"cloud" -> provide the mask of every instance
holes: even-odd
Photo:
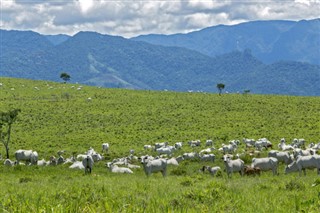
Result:
[[[195,0],[82,0],[1,0],[1,29],[33,30],[45,34],[54,34],[63,33],[72,35],[80,31],[96,31],[104,34],[119,35],[126,37],[136,36],[141,34],[158,33],[166,34],[179,33],[184,33],[219,24],[235,24],[246,21],[259,20],[273,20],[278,19],[293,20],[310,19],[319,18],[320,4],[320,0],[288,0],[284,1],[270,0],[241,1]]]

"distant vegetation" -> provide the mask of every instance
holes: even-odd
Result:
[[[212,139],[216,148],[233,139],[267,137],[276,147],[282,137],[290,141],[294,138],[304,138],[307,143],[320,141],[319,135],[320,123],[319,119],[320,99],[315,97],[227,94],[221,96],[209,93],[191,93],[143,91],[120,89],[109,89],[85,86],[76,84],[69,84],[8,78],[0,78],[0,111],[7,111],[14,108],[21,109],[14,126],[11,137],[10,156],[19,148],[37,150],[40,159],[47,159],[61,150],[65,150],[65,158],[75,153],[84,153],[90,146],[100,153],[102,142],[110,143],[110,150],[103,161],[95,164],[92,175],[84,175],[83,171],[69,169],[67,165],[52,167],[23,166],[7,167],[0,165],[1,209],[10,212],[129,212],[177,212],[292,212],[296,211],[317,212],[320,205],[318,196],[319,188],[310,186],[317,178],[316,171],[307,171],[307,177],[297,178],[297,173],[283,175],[283,165],[279,167],[280,176],[272,176],[271,172],[264,172],[261,177],[241,177],[236,173],[230,180],[223,171],[220,177],[213,178],[208,174],[203,174],[198,171],[204,165],[219,165],[223,168],[219,153],[215,152],[217,158],[215,163],[205,163],[197,161],[185,161],[178,167],[169,167],[167,178],[162,178],[160,174],[154,174],[148,179],[140,168],[131,175],[112,174],[105,167],[106,162],[118,157],[128,156],[130,148],[135,150],[135,155],[150,154],[155,155],[153,151],[146,152],[142,145],[167,141],[171,144],[180,141]],[[192,151],[186,144],[176,155]],[[0,147],[1,153],[5,153],[4,147]],[[238,152],[245,151],[243,145]]]

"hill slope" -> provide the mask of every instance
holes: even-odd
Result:
[[[213,139],[218,144],[226,143],[230,140],[234,139],[266,137],[275,144],[284,136],[289,142],[294,138],[304,138],[308,143],[319,141],[319,134],[320,123],[319,119],[320,105],[320,99],[315,97],[301,97],[258,95],[227,94],[220,96],[216,94],[185,93],[150,91],[140,91],[117,89],[111,89],[83,86],[81,90],[77,90],[78,85],[74,85],[40,81],[33,81],[20,79],[2,78],[0,90],[0,111],[6,111],[12,108],[20,108],[19,120],[13,126],[11,152],[19,148],[30,149],[36,146],[41,156],[49,156],[62,149],[68,151],[68,155],[74,151],[81,153],[88,147],[101,147],[102,142],[110,142],[114,150],[118,150],[118,156],[133,148],[137,151],[142,150],[144,144],[167,141],[171,143],[181,141]],[[1,146],[2,154],[5,147]],[[92,100],[88,101],[89,96]]]

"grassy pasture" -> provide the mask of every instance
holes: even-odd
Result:
[[[52,155],[56,155],[58,150],[66,150],[65,157],[69,157],[73,152],[84,153],[90,146],[100,152],[102,142],[110,142],[110,152],[105,156],[107,160],[128,155],[130,149],[135,149],[137,155],[146,154],[142,145],[167,141],[171,144],[181,141],[213,139],[216,147],[233,139],[266,137],[276,146],[283,137],[289,142],[294,138],[305,138],[307,143],[320,141],[320,97],[304,97],[228,94],[223,95],[196,93],[182,93],[158,91],[135,91],[119,89],[108,89],[85,86],[78,90],[79,85],[63,84],[49,82],[18,79],[0,78],[0,111],[6,111],[12,108],[20,108],[19,120],[14,124],[10,148],[10,155],[12,160],[14,151],[21,148],[37,150],[40,158],[48,159]],[[18,166],[9,168],[0,165],[0,210],[11,212],[293,212],[297,211],[312,212],[319,212],[320,208],[319,188],[310,186],[318,178],[315,171],[307,171],[307,177],[298,177],[298,174],[283,175],[283,164],[279,169],[280,175],[273,177],[271,172],[263,173],[261,177],[240,177],[237,173],[229,180],[223,171],[221,177],[213,178],[197,171],[204,165],[219,165],[223,168],[219,153],[215,153],[218,159],[215,163],[206,163],[195,161],[185,161],[178,168],[170,167],[167,176],[164,180],[159,173],[146,178],[142,170],[135,170],[133,176],[112,174],[104,166],[106,161],[95,164],[92,176],[84,176],[83,171],[71,170],[66,165],[54,167],[30,167]],[[184,146],[182,151],[178,151],[176,155],[191,151],[190,147]],[[5,151],[2,145],[0,150],[4,157]],[[244,150],[242,145],[239,152]]]

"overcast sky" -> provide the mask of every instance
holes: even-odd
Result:
[[[1,17],[0,24],[2,29],[31,30],[44,34],[60,34],[60,33],[72,35],[80,31],[95,31],[100,33],[128,37],[152,33],[163,34],[184,33],[220,24],[230,25],[247,21],[260,20],[291,20],[312,19],[320,17],[320,0],[240,0],[236,1],[232,0],[225,1],[209,0],[142,0],[138,1],[134,0],[0,0],[1,8]]]

